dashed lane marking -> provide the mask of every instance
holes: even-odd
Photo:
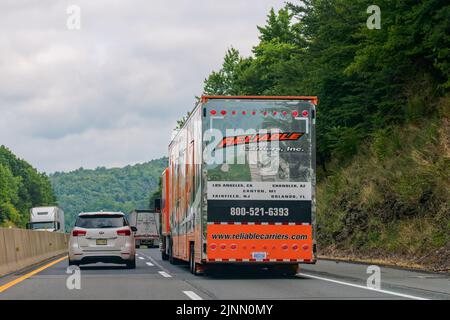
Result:
[[[183,291],[183,293],[187,295],[191,300],[203,300],[203,298],[202,298],[194,292],[192,291]]]
[[[149,262],[146,262],[146,263],[148,266],[152,267],[155,265]]]
[[[159,271],[158,273],[162,275],[163,277],[168,278],[173,277],[171,275],[164,271]]]

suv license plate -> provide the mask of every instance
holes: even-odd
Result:
[[[266,259],[267,253],[265,252],[252,252],[252,258],[257,260],[261,260]]]
[[[96,239],[96,245],[107,245],[107,239]]]

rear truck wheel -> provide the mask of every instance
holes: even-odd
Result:
[[[135,269],[136,267],[136,261],[134,258],[133,260],[126,263],[127,270],[128,269]]]
[[[176,263],[175,259],[173,255],[173,244],[171,238],[169,241],[169,260],[170,264],[171,264],[175,265]]]
[[[161,251],[161,257],[163,261],[167,261],[169,258],[168,254],[167,254],[163,251]]]
[[[297,264],[283,264],[279,265],[275,265],[273,270],[275,274],[282,276],[290,277],[294,277],[299,271],[299,265]]]
[[[190,272],[194,275],[200,275],[199,268],[198,264],[195,261],[195,247],[193,243],[191,244],[190,245],[190,253],[189,260]]]

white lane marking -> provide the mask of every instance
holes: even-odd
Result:
[[[146,262],[146,263],[148,266],[152,267],[155,265],[149,262]]]
[[[203,300],[203,298],[202,298],[194,292],[192,291],[183,291],[183,293],[187,295],[191,300]]]
[[[151,262],[162,270],[166,272],[167,273],[169,273],[169,271],[160,264],[154,259],[150,256],[142,254],[147,258],[151,261]]]
[[[326,281],[339,284],[368,290],[392,295],[398,296],[410,299],[419,300],[428,300],[430,299],[409,295],[395,292],[386,290],[372,288],[360,285],[349,283],[331,279],[320,277],[302,273],[298,273],[297,275],[320,280]]]
[[[168,278],[173,277],[171,275],[164,271],[159,271],[158,273],[162,275],[163,277]]]
[[[142,257],[137,257],[141,260],[144,260],[144,258]]]

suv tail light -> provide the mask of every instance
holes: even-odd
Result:
[[[72,232],[72,236],[76,237],[79,236],[85,236],[87,232],[84,230],[73,230]]]
[[[117,230],[117,235],[122,236],[130,236],[131,234],[131,233],[130,229],[120,229],[122,230]]]

